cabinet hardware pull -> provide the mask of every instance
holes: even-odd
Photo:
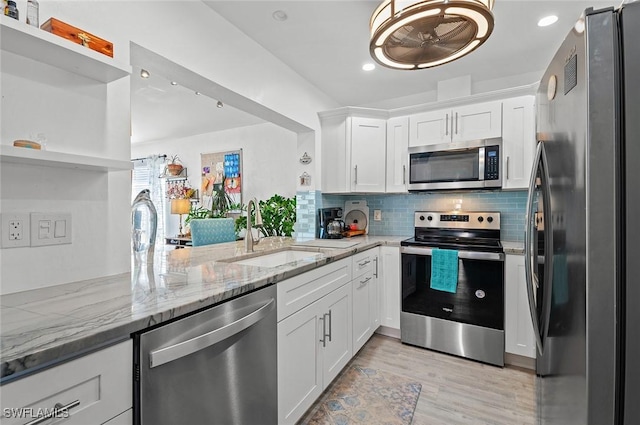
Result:
[[[363,267],[371,262],[370,260],[367,260],[358,264],[360,266],[358,267]]]
[[[369,277],[364,280],[365,281],[360,281],[360,286],[359,284],[358,288],[362,288],[363,286],[367,286],[366,285],[372,278],[373,277]]]
[[[376,257],[374,258],[375,264],[375,270],[374,275],[377,279],[379,277],[378,274],[378,261],[379,261],[378,257]]]
[[[449,115],[447,112],[446,117],[445,134],[447,136],[449,135],[448,131],[449,125]]]
[[[356,164],[354,168],[355,170],[355,183],[357,186],[358,180],[358,167]]]
[[[403,185],[406,184],[406,165],[403,165]]]
[[[323,317],[319,318],[319,320],[321,320],[323,324],[322,337],[323,338],[318,341],[322,342],[324,348],[325,346],[326,348],[326,325],[325,318],[326,314],[323,314]]]
[[[506,178],[508,181],[509,177],[509,156],[507,156],[506,159]]]
[[[332,338],[332,310],[330,309],[328,314],[329,320],[329,335],[328,333],[329,342],[331,342]]]
[[[58,416],[56,415],[62,411],[67,411],[71,409],[80,405],[80,400],[76,400],[66,405],[62,405],[61,403],[56,403],[54,406],[53,411],[50,411],[42,416],[35,419],[25,424],[26,425],[35,425],[43,423],[52,418]]]
[[[455,124],[455,133],[458,134],[458,114],[456,111]]]

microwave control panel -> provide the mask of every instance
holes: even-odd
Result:
[[[499,155],[499,146],[488,146],[485,150],[485,180],[497,180],[500,178],[499,167],[500,160]]]

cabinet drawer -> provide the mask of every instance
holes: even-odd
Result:
[[[277,318],[278,322],[350,281],[352,276],[351,269],[351,259],[348,258],[329,264],[283,281],[277,284],[277,301],[278,305]]]
[[[357,254],[352,257],[353,271],[353,277],[354,279],[359,276],[373,270],[376,266],[375,261],[376,256],[377,258],[378,249],[374,248]]]
[[[2,395],[2,425],[26,424],[42,414],[53,413],[57,403],[61,406],[75,405],[66,412],[58,411],[58,418],[67,418],[55,423],[67,424],[101,424],[132,407],[132,359],[133,355],[132,340],[121,343],[5,385],[1,387]],[[48,424],[54,420],[42,422]]]

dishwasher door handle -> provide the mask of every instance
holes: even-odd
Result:
[[[257,323],[268,315],[275,305],[275,301],[272,297],[268,302],[264,304],[254,311],[243,317],[233,322],[214,330],[177,344],[150,352],[149,356],[150,364],[150,369],[178,359],[206,348],[218,343],[231,337]]]

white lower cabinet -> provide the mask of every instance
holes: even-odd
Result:
[[[353,354],[357,353],[373,334],[380,324],[379,291],[378,273],[379,265],[379,250],[376,248],[353,256],[353,265],[354,275],[352,283],[353,299]],[[359,267],[360,264],[364,264],[364,267]],[[359,274],[356,270],[360,270]]]
[[[536,355],[535,337],[529,308],[525,272],[524,256],[520,255],[511,255],[509,254],[505,256],[505,352],[535,359]]]
[[[278,424],[294,424],[314,402],[326,387],[337,375],[352,357],[352,340],[351,258],[342,260],[294,277],[278,284],[279,319],[281,305],[290,307],[284,311],[289,314],[278,321]],[[293,305],[298,309],[292,312]],[[306,303],[299,302],[302,298]]]
[[[133,354],[132,341],[129,340],[87,355],[2,386],[2,424],[6,425],[27,423],[36,418],[39,413],[53,413],[56,408],[60,410],[60,406],[69,406],[67,413],[63,411],[58,411],[58,423],[68,425],[102,424],[107,422],[117,424],[131,424],[131,414],[126,414],[132,407],[132,362]]]
[[[401,301],[400,297],[401,289],[401,285],[400,248],[391,246],[380,246],[380,304],[380,325],[389,328],[400,331],[400,319]]]

